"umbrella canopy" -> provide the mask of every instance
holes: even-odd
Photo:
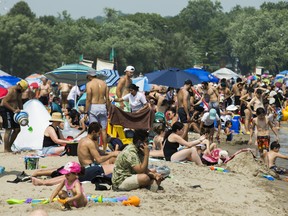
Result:
[[[9,76],[11,75],[1,70],[0,71],[0,76]]]
[[[0,99],[4,98],[8,93],[8,90],[6,88],[0,87]]]
[[[17,77],[13,76],[9,76],[11,75],[7,76],[0,76],[0,86],[5,87],[3,88],[8,88],[12,86],[17,84],[17,81],[18,83],[21,79]]]
[[[25,79],[29,84],[30,86],[32,83],[37,83],[39,87],[42,83],[41,79],[43,76],[43,75],[35,73],[33,74],[32,74],[25,78]],[[36,84],[32,84],[34,85]]]
[[[157,71],[146,74],[146,78],[147,77],[150,84],[154,84],[163,85],[171,87],[178,88],[182,87],[184,84],[185,80],[189,79],[191,80],[193,84],[197,84],[201,83],[201,80],[196,76],[192,74],[176,68],[172,68],[164,70],[158,71]]]
[[[60,82],[67,83],[73,85],[82,85],[86,83],[87,81],[87,73],[89,70],[93,70],[93,69],[87,66],[80,64],[68,64],[70,65],[65,65],[43,75],[54,82]],[[103,80],[106,79],[106,76],[100,72],[98,78]]]
[[[100,71],[108,78],[105,81],[108,87],[115,86],[120,78],[119,74],[117,70],[113,70],[105,69]]]
[[[202,69],[194,68],[190,68],[188,69],[183,70],[185,71],[192,74],[197,76],[201,81],[202,82],[211,82],[218,83],[219,81],[220,80],[209,72],[206,71]]]
[[[281,72],[278,74],[283,74],[284,75],[288,74],[288,70],[285,70]]]
[[[238,74],[237,74],[231,70],[227,68],[222,68],[212,73],[212,75],[213,75],[220,79],[224,78],[228,79],[242,77]]]

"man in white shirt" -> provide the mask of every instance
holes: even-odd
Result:
[[[218,125],[218,129],[217,138],[218,140],[220,137],[221,126],[221,122],[220,118],[217,113],[215,109],[211,108],[209,112],[204,113],[204,114],[201,119],[200,127],[200,131],[204,130],[203,129],[203,127],[208,134],[209,132],[209,140],[212,144],[213,141],[214,131],[214,121],[216,120]]]
[[[125,95],[121,98],[115,98],[114,100],[115,102],[119,102],[128,101],[131,109],[131,112],[138,112],[138,111],[143,109],[147,107],[148,105],[146,98],[144,94],[139,92],[139,87],[134,84],[130,84],[129,87],[129,91],[131,92]]]
[[[76,84],[75,86],[73,86],[69,93],[67,98],[68,102],[68,108],[72,109],[74,108],[77,97],[78,95],[79,97],[81,93],[79,88]]]

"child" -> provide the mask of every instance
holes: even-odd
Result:
[[[64,167],[64,168],[58,171],[62,174],[65,175],[65,179],[60,184],[52,194],[50,198],[50,202],[52,202],[54,198],[58,195],[58,196],[61,200],[60,201],[64,206],[64,210],[70,210],[72,205],[73,206],[77,208],[86,206],[87,204],[87,200],[85,195],[81,184],[78,179],[78,174],[84,174],[85,170],[83,167],[81,167],[79,163],[75,162],[68,162]],[[67,191],[63,190],[60,190],[65,186]]]
[[[265,155],[269,150],[270,137],[269,128],[270,127],[275,135],[277,139],[277,143],[279,139],[278,136],[278,135],[273,126],[266,115],[266,113],[263,107],[259,107],[256,111],[256,115],[257,117],[252,120],[252,126],[250,130],[250,135],[249,144],[252,144],[252,137],[254,132],[255,126],[257,129],[257,143],[260,156],[265,163],[267,163]]]
[[[280,148],[280,144],[278,142],[274,141],[275,142],[272,142],[270,146],[270,150],[267,154],[268,164],[269,169],[273,170],[274,171],[278,174],[282,175],[286,175],[288,174],[288,170],[285,170],[287,169],[281,167],[277,167],[275,164],[275,162],[277,158],[288,159],[288,156],[282,155],[284,154],[279,153]]]
[[[224,131],[227,137],[226,138],[226,144],[231,142],[233,138],[233,131],[231,130],[232,124],[233,123],[229,120],[228,119],[225,123],[225,127]]]

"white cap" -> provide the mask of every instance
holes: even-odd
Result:
[[[136,69],[132,66],[127,66],[124,72],[131,71],[129,72],[134,72],[135,70]]]

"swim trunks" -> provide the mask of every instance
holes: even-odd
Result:
[[[279,167],[277,167],[276,165],[269,168],[278,174],[283,175],[287,173],[287,170],[285,168]]]
[[[181,108],[178,108],[178,114],[180,121],[180,122],[185,123],[187,123],[188,122],[187,117],[187,115],[183,107],[179,107]]]
[[[14,121],[13,116],[14,118],[14,113],[10,110],[3,106],[1,106],[1,114],[3,121],[3,125],[1,126],[5,129],[13,129],[20,128],[20,125]]]
[[[270,136],[257,136],[257,138],[258,148],[259,152],[263,152],[263,150],[265,150],[269,151]]]
[[[106,129],[107,125],[107,109],[105,104],[91,104],[89,111],[89,121],[90,123],[94,122],[98,122],[102,127],[102,130]]]

